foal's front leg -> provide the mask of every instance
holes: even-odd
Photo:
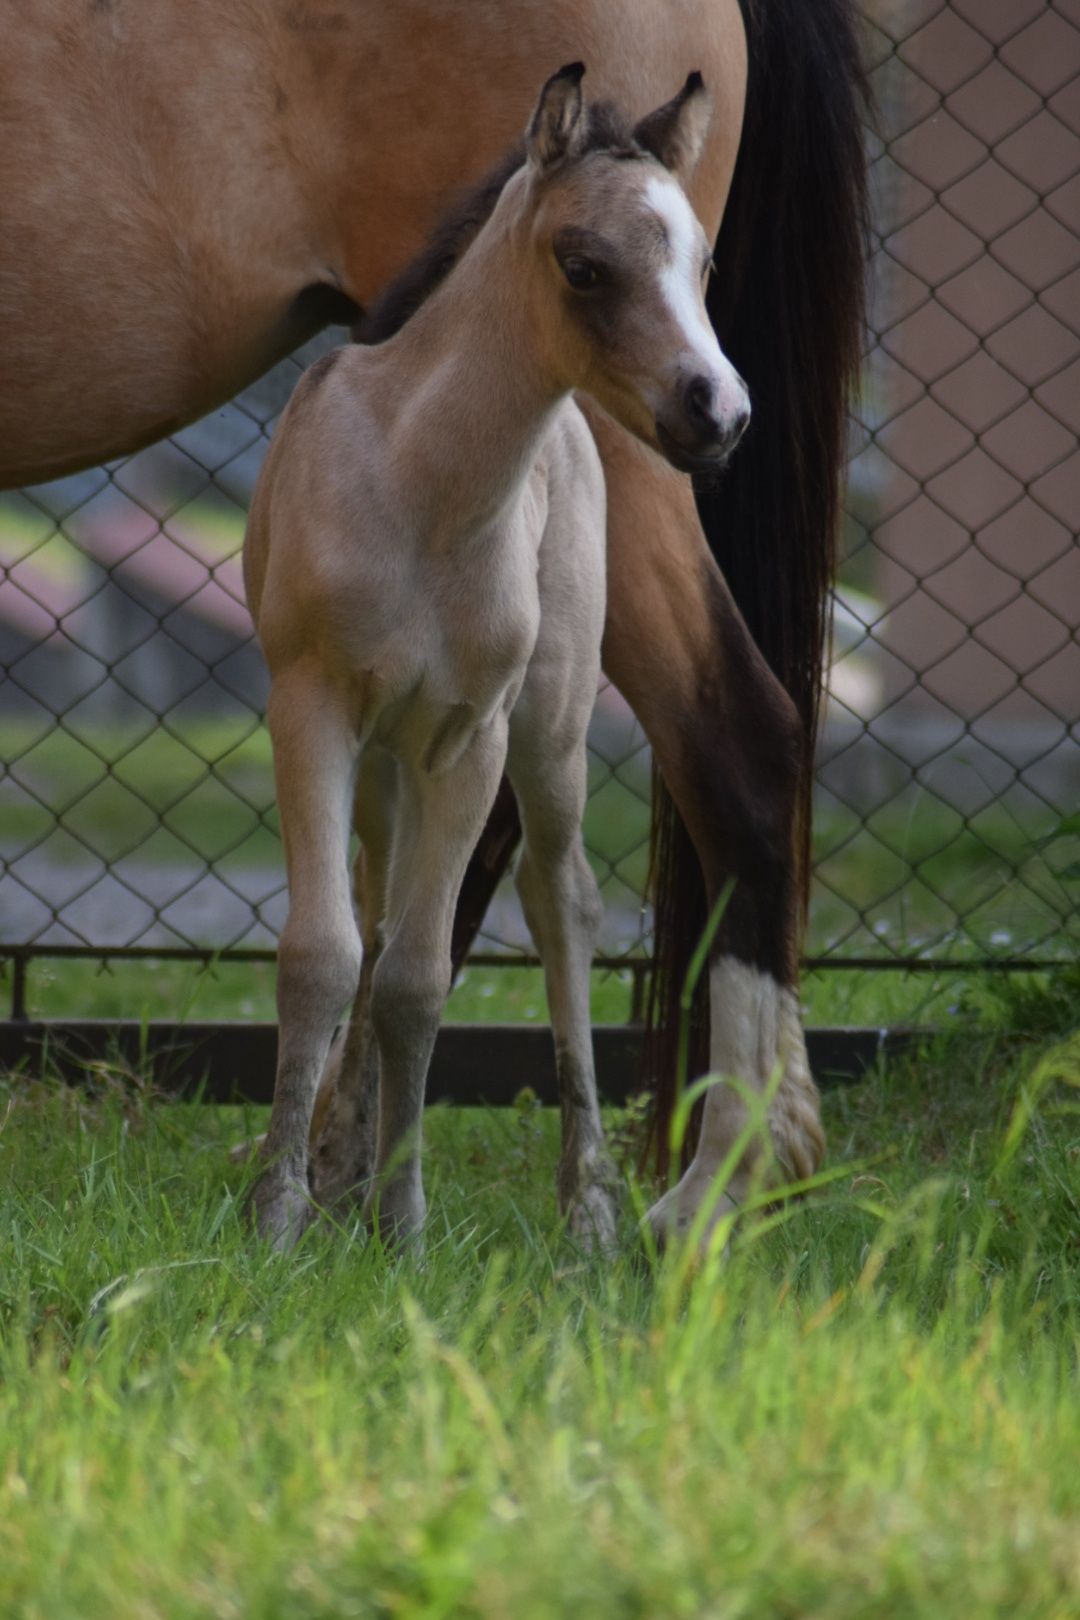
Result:
[[[379,1060],[370,1014],[373,974],[381,951],[388,904],[388,887],[393,851],[398,768],[391,754],[370,745],[361,760],[355,789],[354,828],[361,844],[354,867],[354,895],[363,937],[363,958],[359,986],[348,1024],[335,1045],[324,1073],[312,1120],[310,1178],[313,1198],[320,1207],[332,1209],[365,1199],[374,1170],[378,1114]]]
[[[426,1209],[421,1176],[421,1125],[427,1074],[444,1004],[451,986],[451,940],[455,906],[468,860],[496,793],[506,756],[506,719],[501,713],[475,734],[461,758],[441,776],[422,775],[405,790],[417,815],[411,849],[396,840],[387,937],[372,976],[370,1013],[380,1061],[379,1120],[375,1176],[367,1207],[386,1242],[402,1242],[420,1233]]]
[[[358,985],[362,950],[349,895],[348,846],[356,756],[356,739],[338,694],[326,685],[317,669],[304,660],[273,680],[268,708],[278,802],[289,886],[289,914],[279,942],[277,992],[279,1023],[278,1063],[270,1125],[261,1152],[268,1167],[254,1189],[252,1202],[258,1230],[278,1247],[287,1247],[300,1235],[311,1213],[308,1185],[308,1141],[312,1107],[339,1016]]]
[[[554,1040],[561,1115],[561,1150],[558,1175],[559,1203],[573,1234],[586,1248],[614,1249],[616,1232],[615,1172],[606,1150],[597,1096],[590,1018],[591,965],[602,916],[601,896],[584,851],[581,829],[587,778],[584,731],[591,702],[582,705],[580,732],[572,721],[570,735],[552,730],[547,716],[567,710],[566,691],[551,690],[542,679],[528,682],[512,718],[508,768],[524,825],[524,847],[514,876],[526,919],[542,960]],[[591,699],[598,671],[592,666],[579,687]]]

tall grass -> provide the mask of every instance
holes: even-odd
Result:
[[[1080,1405],[1077,1396],[1080,1128],[1077,1111],[1080,1044],[1045,1007],[1038,1034],[974,1031],[827,1101],[835,1180],[806,1202],[747,1219],[724,1256],[649,1258],[627,1216],[622,1253],[613,1263],[580,1255],[560,1228],[554,1206],[555,1122],[537,1109],[429,1114],[429,1240],[424,1261],[391,1258],[353,1229],[313,1228],[295,1254],[280,1258],[253,1243],[238,1216],[247,1173],[227,1165],[227,1146],[261,1122],[255,1114],[148,1101],[116,1086],[90,1097],[12,1083],[0,1145],[0,1611],[32,1620],[381,1616],[852,1617],[1070,1617],[1080,1612]]]

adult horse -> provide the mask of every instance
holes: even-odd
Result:
[[[808,798],[845,405],[860,346],[862,166],[853,0],[729,0],[394,0],[157,0],[42,0],[30,9],[0,0],[4,45],[0,80],[0,482],[31,484],[134,450],[218,405],[327,322],[354,319],[419,247],[449,198],[512,143],[529,109],[538,77],[577,57],[595,65],[594,90],[640,117],[696,68],[714,94],[716,113],[689,195],[717,248],[709,308],[727,353],[749,383],[755,420],[724,484],[696,506],[691,484],[595,410],[590,415],[608,483],[609,602],[603,664],[642,722],[679,816],[658,792],[656,1025],[668,1030],[686,956],[710,901],[735,878],[709,967],[710,1065],[762,1088],[780,1067],[770,1118],[779,1164],[792,1179],[812,1171],[823,1142],[797,1014],[797,948],[807,860]],[[656,1218],[662,1230],[691,1220],[746,1116],[736,1090],[710,1091],[694,1160]],[[513,840],[504,821],[489,828],[474,864],[480,902]],[[660,1052],[662,1120],[673,1068]],[[752,1169],[749,1153],[730,1184],[735,1197]]]

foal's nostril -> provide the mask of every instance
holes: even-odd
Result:
[[[657,436],[663,452],[672,463],[683,471],[721,467],[742,436],[750,418],[749,402],[744,393],[740,401],[729,400],[726,376],[711,377],[707,374],[698,374],[682,383],[681,390],[675,394],[668,411],[657,414]]]
[[[707,375],[697,375],[687,384],[684,393],[684,406],[687,418],[702,448],[710,446],[729,454],[741,438],[750,420],[749,402],[744,395],[743,403],[734,411],[720,409],[715,384]]]
[[[693,378],[686,387],[685,396],[685,404],[688,416],[698,429],[712,433],[716,432],[718,425],[713,407],[714,399],[713,385],[709,378],[700,375]]]

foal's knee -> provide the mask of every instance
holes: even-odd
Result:
[[[376,1037],[382,1050],[406,1048],[414,1042],[423,1043],[434,1039],[451,985],[451,971],[449,962],[443,967],[414,959],[407,960],[391,950],[381,956],[374,969],[371,994],[371,1018]]]
[[[358,990],[363,950],[355,923],[343,919],[340,923],[327,925],[317,930],[287,924],[280,939],[278,953],[278,1008],[283,1015],[306,1016],[321,1021],[336,1020]]]

